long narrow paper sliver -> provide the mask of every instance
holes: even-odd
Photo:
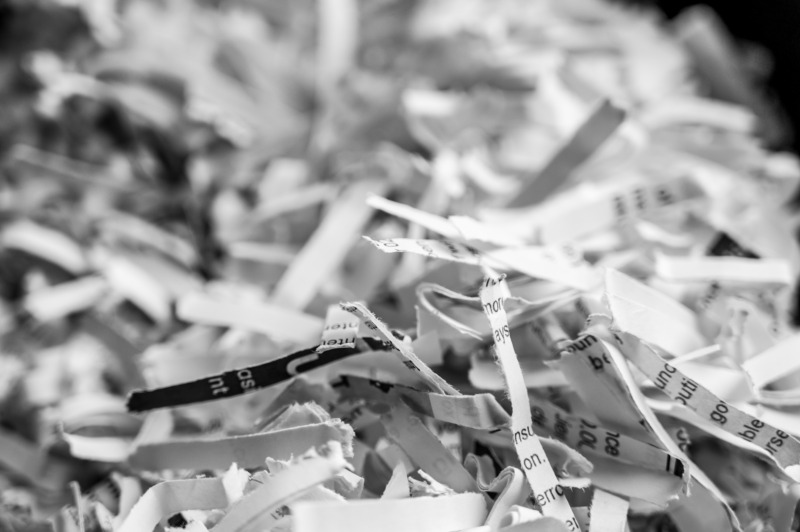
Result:
[[[618,335],[620,343],[628,342],[637,347],[623,350],[626,357],[654,382],[655,386],[672,399],[686,406],[705,419],[709,420],[727,432],[756,445],[768,453],[776,463],[793,478],[800,478],[800,441],[783,431],[747,414],[726,401],[721,400],[706,388],[688,377],[682,372],[659,356],[654,350],[631,335],[619,330]]]
[[[337,441],[347,448],[351,446],[353,434],[348,425],[330,421],[268,432],[208,440],[184,440],[159,442],[140,446],[129,459],[130,465],[136,469],[150,471],[175,470],[227,469],[233,462],[243,468],[256,468],[262,466],[266,456],[280,460],[288,460],[294,455],[331,441]]]
[[[401,358],[404,365],[411,371],[417,374],[419,378],[424,380],[438,392],[454,395],[460,395],[460,393],[428,367],[423,361],[418,358],[411,347],[395,337],[385,324],[380,321],[366,306],[357,302],[340,303],[343,309],[358,317],[372,330],[394,348],[394,352]]]
[[[202,292],[188,293],[178,300],[176,311],[179,318],[187,322],[220,327],[228,327],[261,333],[279,342],[291,342],[301,345],[307,345],[318,340],[323,327],[323,321],[317,317],[273,304],[269,302],[224,300]]]
[[[607,100],[602,100],[593,110],[586,120],[540,172],[537,178],[515,196],[508,206],[512,208],[526,207],[539,202],[554,192],[574,170],[586,161],[617,129],[623,122],[626,115],[624,111],[614,106]]]
[[[457,239],[462,238],[458,230],[451,222],[440,216],[423,211],[414,207],[393,201],[377,196],[372,196],[366,201],[370,206],[381,211],[425,228],[429,231],[436,233],[450,239]]]
[[[128,411],[141,412],[163,408],[168,408],[237,396],[283,382],[299,374],[363,352],[358,348],[343,348],[331,349],[323,353],[317,353],[317,346],[295,352],[281,358],[257,365],[225,372],[189,382],[148,390],[136,390],[130,394],[127,403]],[[370,340],[365,340],[372,349],[383,349],[381,343]]]
[[[272,296],[275,303],[295,309],[303,309],[310,303],[318,291],[340,265],[353,245],[360,237],[364,226],[372,215],[373,209],[365,202],[370,195],[383,193],[388,184],[375,181],[363,181],[354,184],[342,193],[303,248],[279,281]]]
[[[512,406],[511,426],[515,447],[521,464],[534,495],[544,514],[558,519],[565,523],[569,531],[580,530],[578,522],[567,501],[541,444],[533,429],[533,424],[527,391],[517,356],[512,343],[503,301],[509,296],[509,290],[504,278],[491,276],[485,279],[480,292],[481,303],[492,328],[492,332],[496,348],[495,353],[505,379]]]

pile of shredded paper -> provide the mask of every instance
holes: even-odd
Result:
[[[800,259],[789,202],[800,180],[796,157],[764,150],[759,139],[760,112],[712,99],[689,54],[652,13],[594,0],[464,0],[128,1],[7,1],[9,11],[42,23],[40,42],[15,41],[0,50],[0,376],[0,532],[201,532],[463,532],[792,531],[800,492],[800,339],[791,315]],[[697,11],[678,32],[689,45],[725,49],[706,13]]]

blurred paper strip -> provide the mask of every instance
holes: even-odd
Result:
[[[89,266],[85,253],[77,242],[65,234],[30,221],[25,220],[16,222],[4,228],[0,237],[0,244],[7,248],[20,250],[52,263],[73,274],[80,274],[87,270]]]
[[[317,81],[319,93],[324,97],[330,97],[330,93],[348,70],[354,66],[358,45],[359,19],[358,2],[354,0],[317,0],[318,8],[318,14]]]
[[[373,210],[366,202],[371,195],[380,195],[388,188],[386,183],[370,180],[354,183],[337,198],[324,218],[278,283],[271,297],[275,303],[294,309],[303,309],[311,302],[323,285],[343,262],[353,244],[359,240],[366,224],[372,216]]]
[[[586,120],[560,149],[539,173],[532,182],[519,192],[509,204],[509,208],[517,208],[528,207],[540,202],[549,196],[561,186],[573,171],[591,157],[597,150],[617,129],[624,121],[626,114],[622,109],[616,107],[607,100],[602,100],[591,112]]]
[[[35,291],[27,295],[22,304],[26,311],[41,322],[45,322],[65,317],[71,314],[90,308],[100,300],[108,289],[108,284],[103,278],[96,276],[88,276],[79,279]]]
[[[794,280],[789,262],[785,260],[777,259],[770,260],[727,257],[673,257],[657,254],[655,267],[657,275],[667,280],[682,282],[714,281],[722,283],[757,284],[790,285]]]
[[[178,300],[177,315],[183,320],[193,323],[242,329],[264,334],[279,342],[292,342],[296,344],[316,344],[323,329],[323,321],[319,318],[267,302],[227,300],[203,293],[198,292],[186,295]]]

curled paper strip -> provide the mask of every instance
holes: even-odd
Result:
[[[314,451],[291,464],[288,468],[273,475],[262,481],[262,485],[232,505],[226,515],[213,529],[221,532],[239,532],[270,527],[277,519],[270,511],[287,503],[304,491],[329,479],[346,468],[346,462],[337,443],[332,442],[321,449],[319,457]]]

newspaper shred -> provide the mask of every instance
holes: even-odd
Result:
[[[674,41],[654,13],[600,0],[393,0],[97,2],[93,1],[7,2],[12,27],[34,17],[37,31],[12,31],[0,53],[0,490],[0,531],[33,532],[445,532],[798,531],[800,490],[800,334],[794,300],[800,271],[797,218],[788,204],[800,181],[798,158],[766,150],[755,133],[775,130],[740,78],[716,79],[721,71],[743,76],[709,11],[688,12]],[[709,85],[737,96],[726,103],[707,98]]]

